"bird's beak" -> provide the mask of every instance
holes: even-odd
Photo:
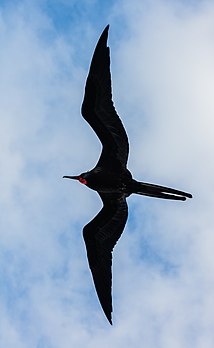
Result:
[[[79,176],[63,176],[63,178],[73,179],[78,180],[79,180]]]

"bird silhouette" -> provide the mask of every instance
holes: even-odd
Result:
[[[123,232],[128,216],[128,208],[126,200],[132,193],[153,197],[176,200],[184,200],[193,196],[189,193],[166,187],[134,180],[131,173],[127,168],[127,162],[129,150],[129,145],[126,132],[118,115],[114,107],[112,99],[110,64],[110,53],[107,43],[109,24],[101,35],[94,52],[88,76],[86,82],[84,98],[81,111],[84,118],[93,129],[103,145],[100,157],[95,167],[91,170],[76,176],[64,176],[64,178],[75,179],[98,193],[102,201],[103,205],[101,210],[83,229],[83,235],[86,246],[88,260],[98,297],[103,310],[110,324],[112,324],[112,252],[115,245]]]

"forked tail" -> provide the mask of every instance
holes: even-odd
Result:
[[[134,193],[147,196],[160,198],[165,199],[180,200],[185,201],[187,197],[188,198],[192,198],[192,194],[188,193],[174,189],[158,185],[148,183],[140,182],[135,181],[134,186]]]

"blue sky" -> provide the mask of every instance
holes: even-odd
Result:
[[[169,348],[213,347],[214,335],[213,295],[214,291],[213,226],[213,158],[214,70],[214,4],[210,1],[127,1],[75,1],[0,1],[0,101],[1,105],[0,126],[0,190],[0,346],[10,348],[125,347]],[[174,187],[193,193],[194,199],[187,202],[172,202],[134,196],[129,198],[129,218],[124,232],[114,251],[113,266],[113,328],[109,325],[98,303],[88,266],[81,228],[100,210],[101,203],[97,194],[74,182],[62,180],[63,175],[78,174],[93,167],[97,160],[101,147],[94,133],[80,115],[85,81],[94,48],[102,30],[110,23],[109,39],[114,103],[129,135],[130,147],[129,168],[136,179]]]

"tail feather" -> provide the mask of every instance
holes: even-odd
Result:
[[[160,198],[165,199],[180,200],[184,201],[187,198],[192,198],[192,195],[189,193],[171,188],[163,186],[152,184],[141,182],[135,182],[134,193],[142,195]]]

